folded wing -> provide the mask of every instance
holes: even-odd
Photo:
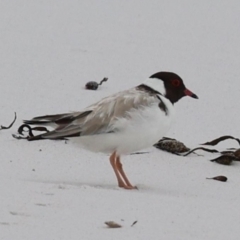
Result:
[[[30,120],[24,121],[24,123],[32,125],[50,125],[55,126],[55,130],[39,135],[29,138],[29,140],[52,139],[58,139],[62,138],[84,136],[88,135],[92,135],[104,133],[110,133],[119,130],[115,128],[116,121],[120,118],[128,118],[130,117],[129,113],[137,109],[142,108],[155,103],[160,103],[156,95],[149,96],[146,92],[134,89],[132,89],[114,95],[103,99],[97,103],[92,105],[85,109],[85,111],[52,115],[48,115],[44,116],[36,117]]]

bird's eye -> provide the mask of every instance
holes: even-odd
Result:
[[[180,85],[180,81],[178,79],[174,79],[173,81],[172,79],[172,85],[175,87],[179,87]]]

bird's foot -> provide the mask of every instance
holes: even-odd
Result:
[[[137,186],[128,185],[124,184],[119,184],[119,187],[129,190],[137,189],[138,190]]]

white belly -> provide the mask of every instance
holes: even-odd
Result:
[[[131,117],[127,119],[120,119],[113,125],[118,131],[111,133],[101,133],[103,134],[84,136],[70,139],[74,142],[81,145],[85,148],[89,150],[97,152],[112,153],[115,151],[120,155],[123,154],[128,154],[146,148],[150,147],[154,144],[166,134],[170,127],[173,120],[174,114],[174,109],[172,104],[167,100],[166,105],[168,109],[168,113],[167,115],[156,105],[149,107],[144,108],[141,110],[134,110],[129,114]]]

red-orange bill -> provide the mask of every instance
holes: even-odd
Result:
[[[184,92],[185,95],[188,96],[192,97],[193,98],[198,99],[198,96],[192,92],[188,89],[185,89]]]

